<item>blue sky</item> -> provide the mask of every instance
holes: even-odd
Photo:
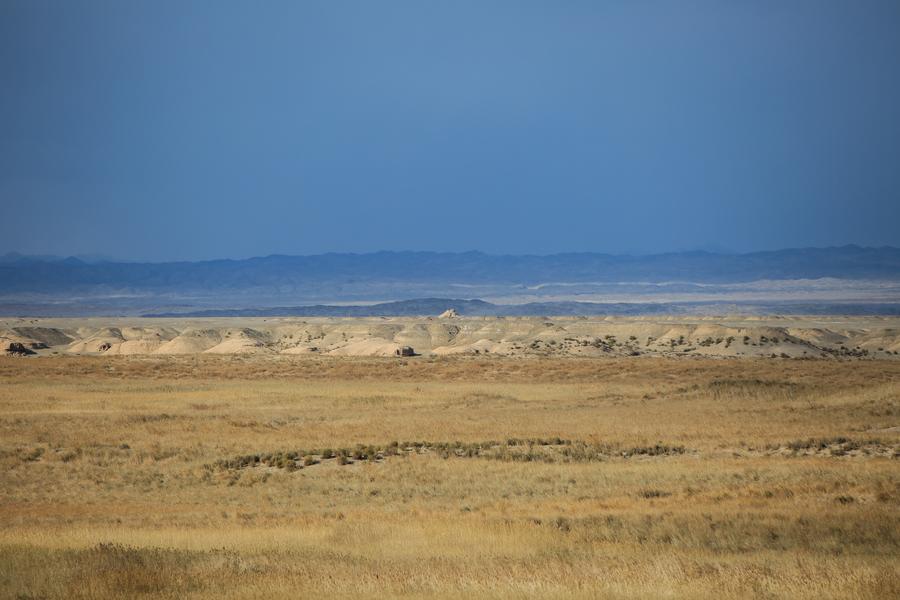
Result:
[[[507,253],[582,251],[645,253],[701,248],[722,248],[736,251],[845,244],[900,246],[900,2],[889,1],[529,2],[332,2],[90,1],[2,0],[0,9],[0,251],[160,260],[402,249]]]

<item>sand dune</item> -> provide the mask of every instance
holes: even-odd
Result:
[[[398,349],[409,345],[420,355],[579,356],[699,355],[721,357],[900,358],[900,317],[705,317],[665,317],[465,318],[333,318],[301,319],[284,318],[154,319],[8,319],[0,322],[0,353],[25,348],[38,354],[54,353],[128,355],[157,354],[235,354],[365,356],[395,356]]]

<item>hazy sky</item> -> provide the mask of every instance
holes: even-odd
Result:
[[[233,2],[0,0],[0,252],[100,254],[121,258],[159,260],[392,249],[549,253],[563,251],[648,252],[717,247],[740,251],[814,245],[900,245],[900,4],[897,0],[648,2],[350,1]]]

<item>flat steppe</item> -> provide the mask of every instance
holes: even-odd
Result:
[[[292,355],[263,350],[241,354],[84,354],[64,350],[76,340],[38,350],[34,356],[0,356],[0,598],[295,598],[299,597],[506,598],[887,598],[900,596],[900,360],[826,353],[829,359],[712,358],[683,353],[629,355],[620,347],[629,337],[611,328],[618,341],[597,358],[558,352],[393,358],[338,356],[315,352]],[[829,331],[890,330],[896,322],[882,319],[867,327],[835,318]],[[267,330],[256,322],[224,323],[206,328]],[[85,333],[95,327],[145,327],[141,323],[83,324]],[[42,322],[28,326],[69,330],[70,325]],[[381,321],[343,325],[371,328]]]

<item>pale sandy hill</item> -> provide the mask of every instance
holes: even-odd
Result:
[[[315,346],[301,345],[282,348],[279,353],[287,355],[298,355],[313,354],[318,352],[319,348]]]
[[[132,339],[113,345],[104,353],[114,355],[137,355],[154,353],[163,343],[161,340],[145,339]]]
[[[404,327],[392,337],[392,341],[397,344],[403,346],[412,346],[418,353],[429,352],[434,346],[436,341],[439,343],[446,343],[452,337],[447,334],[448,325],[440,324],[436,324],[432,322],[426,323],[417,323]]]
[[[326,353],[332,356],[396,356],[396,352],[401,348],[401,345],[389,340],[381,338],[372,338],[352,341],[347,344],[331,350]]]
[[[189,354],[200,353],[221,343],[223,339],[222,333],[214,329],[188,329],[173,339],[163,344],[155,350],[155,354]]]
[[[234,330],[226,330],[222,340],[217,344],[205,350],[204,353],[217,354],[240,354],[270,352],[273,351],[267,347],[268,337],[264,332],[249,328],[245,328]]]
[[[95,331],[90,335],[84,339],[73,341],[67,348],[68,352],[77,354],[106,352],[114,346],[121,344],[125,339],[120,329],[116,327],[105,327]]]
[[[452,346],[443,346],[432,349],[432,353],[438,355],[471,354],[484,354],[507,355],[512,352],[512,345],[510,342],[496,341],[482,338],[471,343]]]
[[[203,351],[204,353],[213,354],[241,354],[254,353],[271,352],[271,350],[267,349],[264,344],[258,341],[245,338],[234,338],[227,339],[214,346]]]
[[[114,345],[106,352],[110,354],[130,355],[154,353],[163,345],[178,336],[178,331],[170,328],[148,327],[122,327],[121,331],[124,341]]]
[[[866,349],[870,351],[878,351],[883,350],[896,351],[900,351],[900,330],[894,329],[886,329],[882,330],[868,330],[858,331],[848,337],[843,343],[844,347]]]
[[[817,346],[827,346],[845,344],[848,340],[847,336],[834,331],[820,328],[801,328],[791,327],[786,330],[788,334],[798,339],[801,339]]]
[[[900,358],[900,318],[801,317],[771,318],[733,316],[726,318],[638,317],[480,318],[356,318],[260,319],[226,318],[204,319],[55,319],[31,320],[25,325],[7,321],[0,331],[1,350],[16,342],[39,353],[59,352],[119,355],[162,354],[328,354],[338,356],[393,356],[400,346],[411,346],[419,355],[442,355],[581,356],[585,357],[655,355],[667,356],[754,357]]]

